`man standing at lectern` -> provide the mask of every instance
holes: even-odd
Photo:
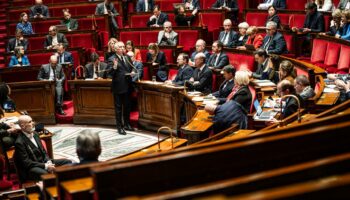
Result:
[[[65,115],[65,113],[62,108],[63,100],[63,85],[65,78],[64,71],[63,73],[62,65],[58,64],[58,59],[56,55],[52,55],[50,58],[50,62],[51,63],[42,65],[39,71],[39,73],[37,79],[40,80],[48,80],[53,81],[55,82],[56,92],[56,112],[61,115]]]
[[[123,42],[120,41],[115,44],[115,48],[116,54],[112,55],[108,60],[108,66],[111,70],[110,75],[112,78],[112,90],[114,98],[116,125],[119,134],[126,135],[125,130],[134,131],[130,124],[130,102],[129,98],[132,88],[132,76],[136,73],[132,72],[133,68],[131,64],[132,62],[128,56],[124,56],[125,46]]]

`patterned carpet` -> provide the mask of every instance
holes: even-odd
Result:
[[[149,134],[143,134],[139,132],[135,132],[127,131],[127,135],[119,135],[115,129],[103,128],[72,127],[45,127],[55,135],[52,138],[54,158],[66,158],[71,160],[77,162],[79,161],[76,153],[76,137],[82,130],[86,129],[90,129],[94,133],[99,134],[102,146],[102,152],[99,158],[100,161],[104,161],[110,159],[121,156],[140,149],[153,144],[157,143],[157,137],[148,135]]]

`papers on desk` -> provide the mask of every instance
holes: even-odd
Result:
[[[204,98],[205,97],[200,96],[196,96],[192,98],[192,101],[197,102],[202,102]]]
[[[141,81],[144,83],[157,85],[161,85],[165,83],[162,82],[152,81],[145,80],[147,81]]]
[[[197,91],[193,91],[191,92],[187,92],[187,95],[190,96],[198,96],[202,94],[201,92]]]
[[[277,85],[269,80],[253,80],[253,83],[260,87],[272,87]]]
[[[323,91],[325,93],[338,93],[339,91],[336,86],[337,85],[326,85]]]
[[[216,105],[219,103],[219,100],[215,99],[204,99],[202,105],[209,105],[207,104]]]

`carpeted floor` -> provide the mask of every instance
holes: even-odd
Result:
[[[121,156],[129,153],[143,148],[156,143],[158,138],[149,134],[145,134],[140,132],[136,132],[127,131],[127,135],[119,135],[115,129],[109,128],[73,127],[68,126],[64,127],[45,127],[55,135],[52,138],[53,145],[54,158],[67,158],[78,163],[78,159],[76,153],[76,138],[79,133],[85,129],[88,129],[94,133],[99,135],[101,140],[102,148],[102,152],[99,158],[100,161],[104,161],[113,158]]]

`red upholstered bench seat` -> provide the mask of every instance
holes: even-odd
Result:
[[[252,55],[227,52],[227,54],[229,58],[230,64],[234,66],[236,69],[236,71],[242,70],[246,70],[247,69],[251,71],[255,71],[255,63],[254,56]]]

